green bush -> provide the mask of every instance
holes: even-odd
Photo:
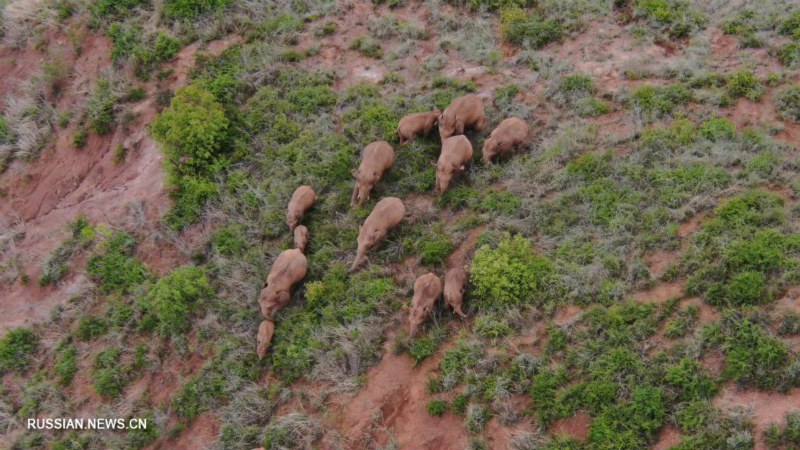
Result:
[[[115,118],[115,107],[117,102],[117,98],[113,90],[113,86],[109,80],[102,79],[97,81],[97,84],[87,103],[87,118],[89,126],[98,134],[105,134],[111,131]]]
[[[90,316],[84,316],[80,318],[76,332],[78,339],[82,341],[89,341],[106,333],[108,326],[106,322],[102,318]]]
[[[29,366],[31,359],[39,344],[39,337],[31,330],[24,328],[17,328],[9,331],[0,341],[0,374],[4,374],[10,372],[24,372]]]
[[[796,450],[800,448],[800,412],[796,411],[791,411],[786,414],[785,419],[785,425],[782,427],[777,424],[770,425],[764,433],[765,440],[769,448]]]
[[[634,388],[631,402],[624,405],[611,405],[592,421],[589,434],[589,440],[597,448],[612,448],[622,450],[632,450],[644,448],[662,426],[666,418],[666,400],[663,392],[658,388],[646,386]]]
[[[497,339],[509,335],[512,330],[507,321],[497,314],[485,314],[477,317],[473,325],[473,330],[480,336],[489,339]]]
[[[705,19],[700,11],[691,9],[690,2],[678,0],[636,0],[634,11],[634,16],[647,18],[656,28],[669,33],[671,37],[676,38],[687,37],[699,28],[703,26]]]
[[[665,376],[665,380],[670,386],[674,387],[683,401],[699,399],[711,399],[716,393],[716,386],[713,380],[705,374],[701,365],[697,360],[685,357],[675,365],[667,367]]]
[[[782,342],[772,336],[760,326],[745,319],[733,323],[731,332],[726,335],[724,347],[726,365],[723,374],[739,382],[755,385],[758,389],[774,389],[779,386],[781,382],[782,370],[788,361],[789,352]]]
[[[791,42],[784,45],[779,51],[778,57],[782,64],[790,68],[796,68],[800,67],[800,42]]]
[[[729,120],[725,118],[715,118],[703,122],[698,129],[699,134],[710,141],[714,142],[733,139],[736,134],[736,129],[734,124]]]
[[[449,405],[446,401],[442,400],[430,400],[427,405],[427,408],[429,415],[437,417],[444,415],[447,410]]]
[[[478,305],[491,309],[497,309],[508,305],[528,303],[543,304],[559,299],[560,281],[553,265],[548,258],[534,255],[532,243],[520,235],[505,235],[495,250],[485,245],[476,252],[471,268],[471,281],[474,286],[473,294]]]
[[[86,128],[81,128],[74,133],[71,141],[71,145],[75,148],[79,149],[85,147],[88,141],[89,132]]]
[[[783,119],[800,123],[800,86],[793,86],[776,94],[774,98],[775,107]]]
[[[158,280],[148,293],[145,299],[146,307],[158,318],[159,330],[164,334],[180,334],[187,330],[189,325],[189,317],[200,302],[212,296],[214,292],[204,271],[200,268],[192,266],[184,266],[175,269],[168,275]]]
[[[160,61],[168,61],[174,57],[180,49],[181,45],[179,40],[164,32],[159,32],[154,43],[154,47],[155,57]]]
[[[764,87],[751,71],[745,70],[740,70],[729,76],[727,82],[727,93],[733,98],[745,97],[754,101],[758,100],[764,92]]]
[[[54,367],[55,372],[58,377],[59,384],[62,386],[67,386],[71,383],[74,376],[77,371],[77,348],[72,345],[60,349],[58,353],[58,360]]]
[[[511,43],[518,45],[523,45],[530,48],[539,49],[552,42],[559,41],[562,39],[564,33],[562,29],[562,25],[557,21],[552,19],[543,19],[535,14],[528,14],[519,7],[512,7],[502,11],[501,16],[502,23],[501,32],[504,39]]]
[[[646,85],[641,86],[633,91],[631,95],[631,101],[633,106],[640,111],[644,119],[651,120],[670,115],[676,106],[689,103],[693,97],[691,92],[682,84],[675,84],[663,87]]]
[[[108,347],[96,355],[92,373],[93,387],[98,394],[104,397],[116,397],[120,396],[128,380],[124,368],[120,365],[119,361],[121,354],[121,349],[114,347]]]
[[[602,101],[591,97],[586,97],[577,100],[574,105],[574,108],[577,114],[582,117],[595,117],[607,114],[612,110],[608,103]]]
[[[191,19],[203,14],[219,11],[229,4],[231,0],[164,0],[164,12],[166,17],[170,19]]]
[[[383,57],[383,51],[379,43],[370,37],[366,36],[362,36],[353,41],[350,46],[350,50],[355,50],[368,57],[379,59]]]
[[[136,244],[132,236],[124,232],[114,232],[111,236],[102,246],[105,252],[93,255],[87,262],[87,272],[95,278],[103,292],[118,292],[122,293],[129,292],[145,280],[148,276],[147,267],[132,255]]]
[[[443,386],[446,390],[450,390],[463,381],[468,371],[473,369],[483,355],[485,350],[482,344],[478,341],[459,340],[455,348],[450,349],[445,352],[439,364],[440,371],[443,382]]]
[[[168,159],[168,171],[173,175],[189,174],[210,175],[218,171],[223,162],[223,155],[229,140],[229,122],[222,107],[211,92],[194,84],[178,89],[173,98],[169,108],[161,113],[154,121],[151,127],[154,136],[164,144],[164,151]]]

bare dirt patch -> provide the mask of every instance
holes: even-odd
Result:
[[[713,401],[716,406],[725,409],[740,407],[752,412],[751,421],[754,426],[755,450],[768,450],[763,438],[763,432],[771,423],[784,423],[784,417],[788,412],[800,409],[800,388],[795,388],[783,394],[775,392],[767,392],[744,390],[740,390],[734,384],[728,383]]]

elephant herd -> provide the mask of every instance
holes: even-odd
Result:
[[[466,129],[483,130],[489,124],[481,98],[475,95],[467,95],[453,100],[443,112],[438,110],[407,115],[400,120],[396,133],[402,146],[429,132],[437,125],[443,146],[437,162],[435,192],[444,195],[455,176],[464,170],[473,157],[472,143],[463,135]],[[275,331],[274,316],[290,302],[292,288],[305,277],[309,264],[304,253],[309,237],[309,231],[301,222],[306,212],[315,202],[318,197],[311,186],[301,186],[293,193],[287,209],[286,224],[293,235],[295,248],[283,251],[275,261],[259,295],[259,303],[264,320],[260,324],[257,337],[257,353],[260,360],[265,356]],[[413,337],[440,297],[461,317],[467,317],[461,310],[467,274],[463,261],[445,272],[444,285],[437,275],[430,273],[421,276],[414,282],[414,292],[409,315],[409,337]],[[356,272],[367,260],[367,252],[378,245],[390,231],[402,222],[407,210],[402,201],[394,196],[379,200],[359,229],[356,256],[350,270]],[[363,151],[361,165],[352,172],[356,181],[351,200],[351,206],[362,205],[369,200],[371,191],[394,162],[395,151],[387,141],[378,141],[367,145]],[[487,163],[496,156],[507,153],[514,147],[527,142],[528,124],[517,118],[509,118],[502,121],[484,142],[482,161]]]

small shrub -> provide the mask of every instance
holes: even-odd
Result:
[[[190,315],[200,302],[210,297],[214,292],[207,277],[201,268],[191,266],[183,266],[175,269],[168,275],[158,280],[148,293],[145,300],[147,307],[158,318],[159,330],[164,334],[180,334],[188,328]]]
[[[482,315],[476,318],[472,329],[480,336],[489,339],[495,339],[506,336],[512,331],[506,320],[503,319],[494,313],[490,315]]]
[[[58,377],[58,381],[61,386],[68,386],[71,382],[77,370],[77,347],[70,345],[59,350],[58,355],[58,360],[54,367],[55,372]]]
[[[170,19],[191,19],[201,15],[221,10],[230,3],[230,0],[164,0],[164,12],[166,17]]]
[[[87,144],[88,140],[89,133],[87,129],[82,128],[75,132],[72,138],[71,143],[73,147],[78,149],[83,148]]]
[[[563,33],[561,24],[552,19],[543,19],[535,14],[528,14],[520,8],[513,7],[502,11],[501,16],[502,23],[501,30],[504,39],[511,43],[518,45],[523,45],[530,48],[539,49],[552,42],[559,41],[563,38]]]
[[[80,341],[89,341],[106,333],[107,329],[107,323],[101,318],[90,316],[83,316],[79,321],[76,331],[76,335]]]
[[[698,129],[699,134],[703,137],[713,142],[725,140],[730,140],[734,138],[736,134],[736,129],[734,124],[729,120],[725,118],[715,118],[703,122]]]
[[[668,33],[671,37],[676,38],[687,37],[703,25],[705,20],[702,14],[698,11],[690,9],[690,3],[688,2],[669,0],[636,0],[634,10],[634,15],[638,17],[642,17],[646,18],[657,28]]]
[[[751,71],[745,70],[741,70],[728,77],[727,86],[727,93],[733,98],[745,97],[753,101],[758,100],[764,92],[764,87]]]
[[[520,235],[506,235],[495,250],[485,245],[477,251],[472,263],[471,274],[471,281],[474,286],[473,293],[479,305],[494,309],[509,305],[534,302],[540,304],[557,299],[561,287],[553,265],[547,258],[534,255],[531,242]]]
[[[449,406],[447,402],[443,400],[430,400],[427,405],[428,413],[432,416],[439,417],[445,414]]]
[[[592,97],[586,97],[575,101],[574,108],[577,114],[582,117],[595,117],[607,114],[612,110],[607,103]]]
[[[97,80],[97,84],[87,103],[87,117],[88,123],[94,132],[101,135],[110,132],[115,119],[115,108],[117,101],[111,81],[105,79]]]
[[[108,347],[96,355],[92,373],[93,387],[98,394],[104,397],[118,397],[121,393],[127,382],[125,373],[119,362],[121,354],[121,349],[114,347]]]
[[[92,256],[87,263],[87,272],[98,281],[103,292],[118,292],[123,293],[128,292],[147,278],[147,267],[132,255],[135,245],[135,239],[130,235],[123,232],[115,232],[104,244],[104,252]]]
[[[784,120],[792,121],[800,123],[800,86],[794,86],[777,93],[774,100],[776,109]]]
[[[791,42],[785,45],[779,50],[778,59],[786,66],[793,69],[800,67],[800,42]]]
[[[733,325],[733,330],[726,337],[724,348],[726,359],[725,375],[739,382],[752,384],[761,389],[774,389],[779,385],[782,371],[788,360],[789,353],[783,343],[772,336],[760,326],[745,319]]]
[[[39,344],[39,337],[31,330],[24,328],[17,328],[9,331],[0,341],[0,374],[4,374],[10,372],[24,372],[29,366],[31,359]]]
[[[472,403],[468,405],[466,412],[465,423],[466,429],[471,433],[476,434],[482,432],[491,417],[491,411],[487,408],[479,404]]]
[[[174,57],[180,49],[180,41],[168,34],[159,31],[154,44],[155,57],[160,61],[168,61]]]
[[[356,50],[365,56],[380,59],[383,55],[383,50],[378,42],[370,37],[362,36],[353,41],[350,46],[350,50]]]
[[[669,86],[659,87],[648,85],[641,86],[632,92],[631,99],[633,106],[640,111],[644,119],[649,120],[665,116],[670,115],[676,106],[686,104],[692,100],[692,93],[683,84],[674,84]]]
[[[334,22],[328,22],[317,26],[314,30],[314,34],[319,37],[320,36],[324,36],[329,35],[335,33],[338,29],[338,25]]]

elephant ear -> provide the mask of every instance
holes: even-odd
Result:
[[[290,298],[289,293],[286,291],[281,291],[278,295],[278,301],[281,305],[285,306],[289,302]]]

